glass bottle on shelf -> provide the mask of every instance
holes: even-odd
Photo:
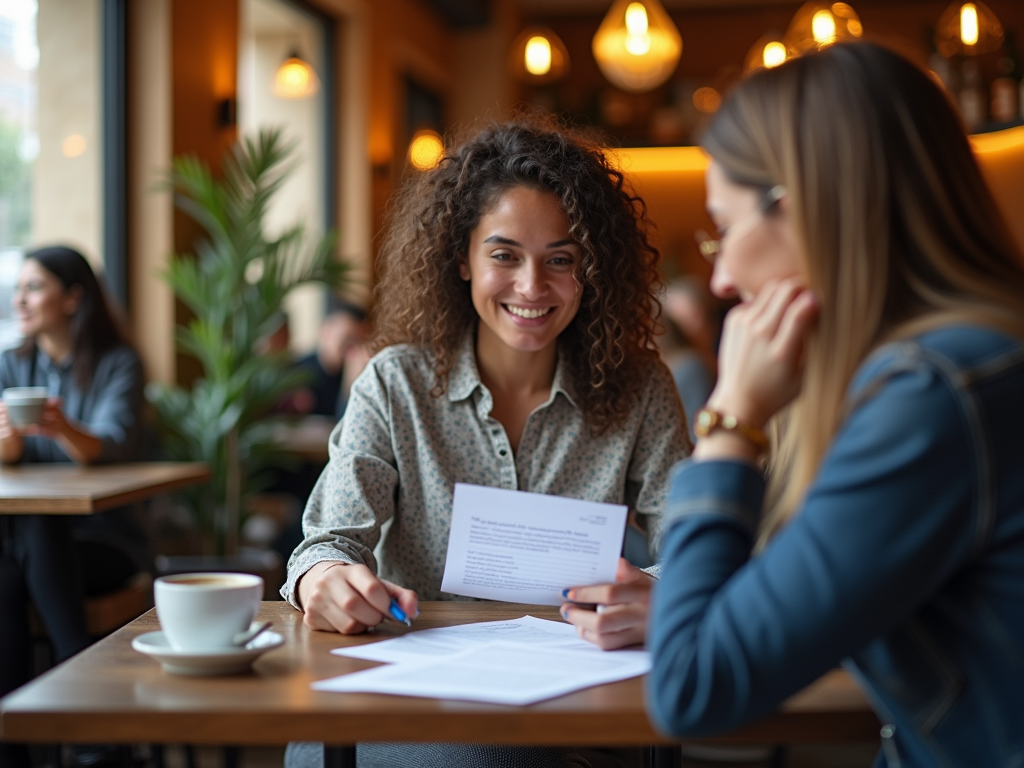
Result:
[[[991,83],[991,119],[997,123],[1009,123],[1020,119],[1019,100],[1021,81],[1021,69],[1020,58],[1013,32],[1008,29],[1005,34],[1002,55],[998,62],[999,76]]]
[[[958,94],[958,98],[961,114],[969,131],[976,131],[986,120],[986,103],[981,86],[980,69],[976,59],[969,57],[964,60],[961,70],[961,86]]]

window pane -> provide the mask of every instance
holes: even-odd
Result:
[[[242,135],[254,135],[262,128],[273,126],[281,128],[285,139],[296,144],[291,175],[273,202],[267,222],[268,234],[273,234],[297,222],[302,222],[310,236],[321,236],[325,227],[324,172],[324,121],[325,99],[321,78],[323,74],[323,26],[319,20],[284,0],[243,0],[241,7],[241,37],[239,51],[239,130]],[[323,291],[318,287],[307,287],[294,292],[287,303],[293,349],[305,351],[315,346],[317,330],[322,317]],[[316,74],[316,93],[292,98],[274,94],[275,78],[281,65],[294,54],[310,65]]]
[[[102,265],[100,17],[100,0],[0,0],[0,345],[7,346],[16,335],[9,305],[21,249],[42,244],[64,243],[80,249],[96,266]]]

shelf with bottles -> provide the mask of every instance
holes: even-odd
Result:
[[[958,108],[970,133],[988,133],[1024,124],[1024,63],[1013,30],[1007,29],[1000,50],[987,55],[972,56],[964,55],[945,57],[933,47],[929,60],[930,69],[942,83]]]

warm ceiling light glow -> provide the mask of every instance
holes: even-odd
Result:
[[[550,42],[544,36],[533,36],[528,40],[525,50],[524,62],[527,70],[531,75],[542,76],[548,74],[551,69],[552,58]]]
[[[509,73],[521,81],[533,85],[540,85],[553,82],[562,78],[569,70],[568,52],[563,42],[551,29],[540,27],[534,27],[525,30],[518,35],[511,45],[507,62]]]
[[[787,52],[785,46],[776,40],[768,43],[764,46],[762,56],[763,66],[766,68],[773,68],[785,62],[787,58]]]
[[[274,95],[282,98],[295,99],[309,98],[319,91],[319,82],[313,67],[294,53],[277,69],[272,90]]]
[[[821,10],[814,14],[812,21],[812,34],[815,41],[820,45],[832,42],[836,36],[836,24],[835,19],[830,10]]]
[[[437,166],[444,155],[444,148],[442,140],[438,133],[432,130],[427,129],[416,132],[409,147],[409,161],[414,168],[421,171],[431,170]]]
[[[785,62],[790,55],[786,47],[781,41],[781,35],[775,30],[764,35],[754,43],[748,51],[744,59],[743,71],[748,74],[761,69],[768,69],[776,67]]]
[[[971,46],[977,44],[979,37],[979,29],[977,8],[971,3],[965,3],[960,10],[960,32],[961,40],[964,45]]]
[[[721,96],[716,89],[709,87],[700,87],[693,94],[692,101],[696,109],[702,113],[709,114],[716,112],[721,105]]]
[[[651,45],[651,39],[648,33],[649,22],[646,10],[642,4],[637,2],[632,2],[627,8],[625,14],[625,23],[627,30],[625,45],[628,52],[635,56],[643,56],[649,52]]]
[[[936,47],[943,56],[948,57],[965,54],[973,56],[998,50],[1002,46],[1004,38],[1004,29],[995,14],[982,2],[962,3],[958,0],[946,8],[936,25],[935,40]]]
[[[682,51],[682,40],[676,27],[658,0],[615,0],[592,41],[592,51],[601,71],[610,82],[623,90],[638,93],[652,90],[665,82],[675,69]]]
[[[61,147],[62,154],[66,157],[71,158],[80,156],[84,154],[87,148],[87,141],[85,137],[79,134],[71,134],[64,138]]]
[[[863,26],[856,12],[848,3],[843,2],[829,3],[813,0],[807,2],[797,11],[782,41],[790,57],[801,55],[809,51],[818,50],[838,42],[856,39],[862,36],[864,31]]]

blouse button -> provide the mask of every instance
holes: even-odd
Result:
[[[499,451],[499,455],[503,457],[507,455],[507,450],[505,449],[500,449]]]

